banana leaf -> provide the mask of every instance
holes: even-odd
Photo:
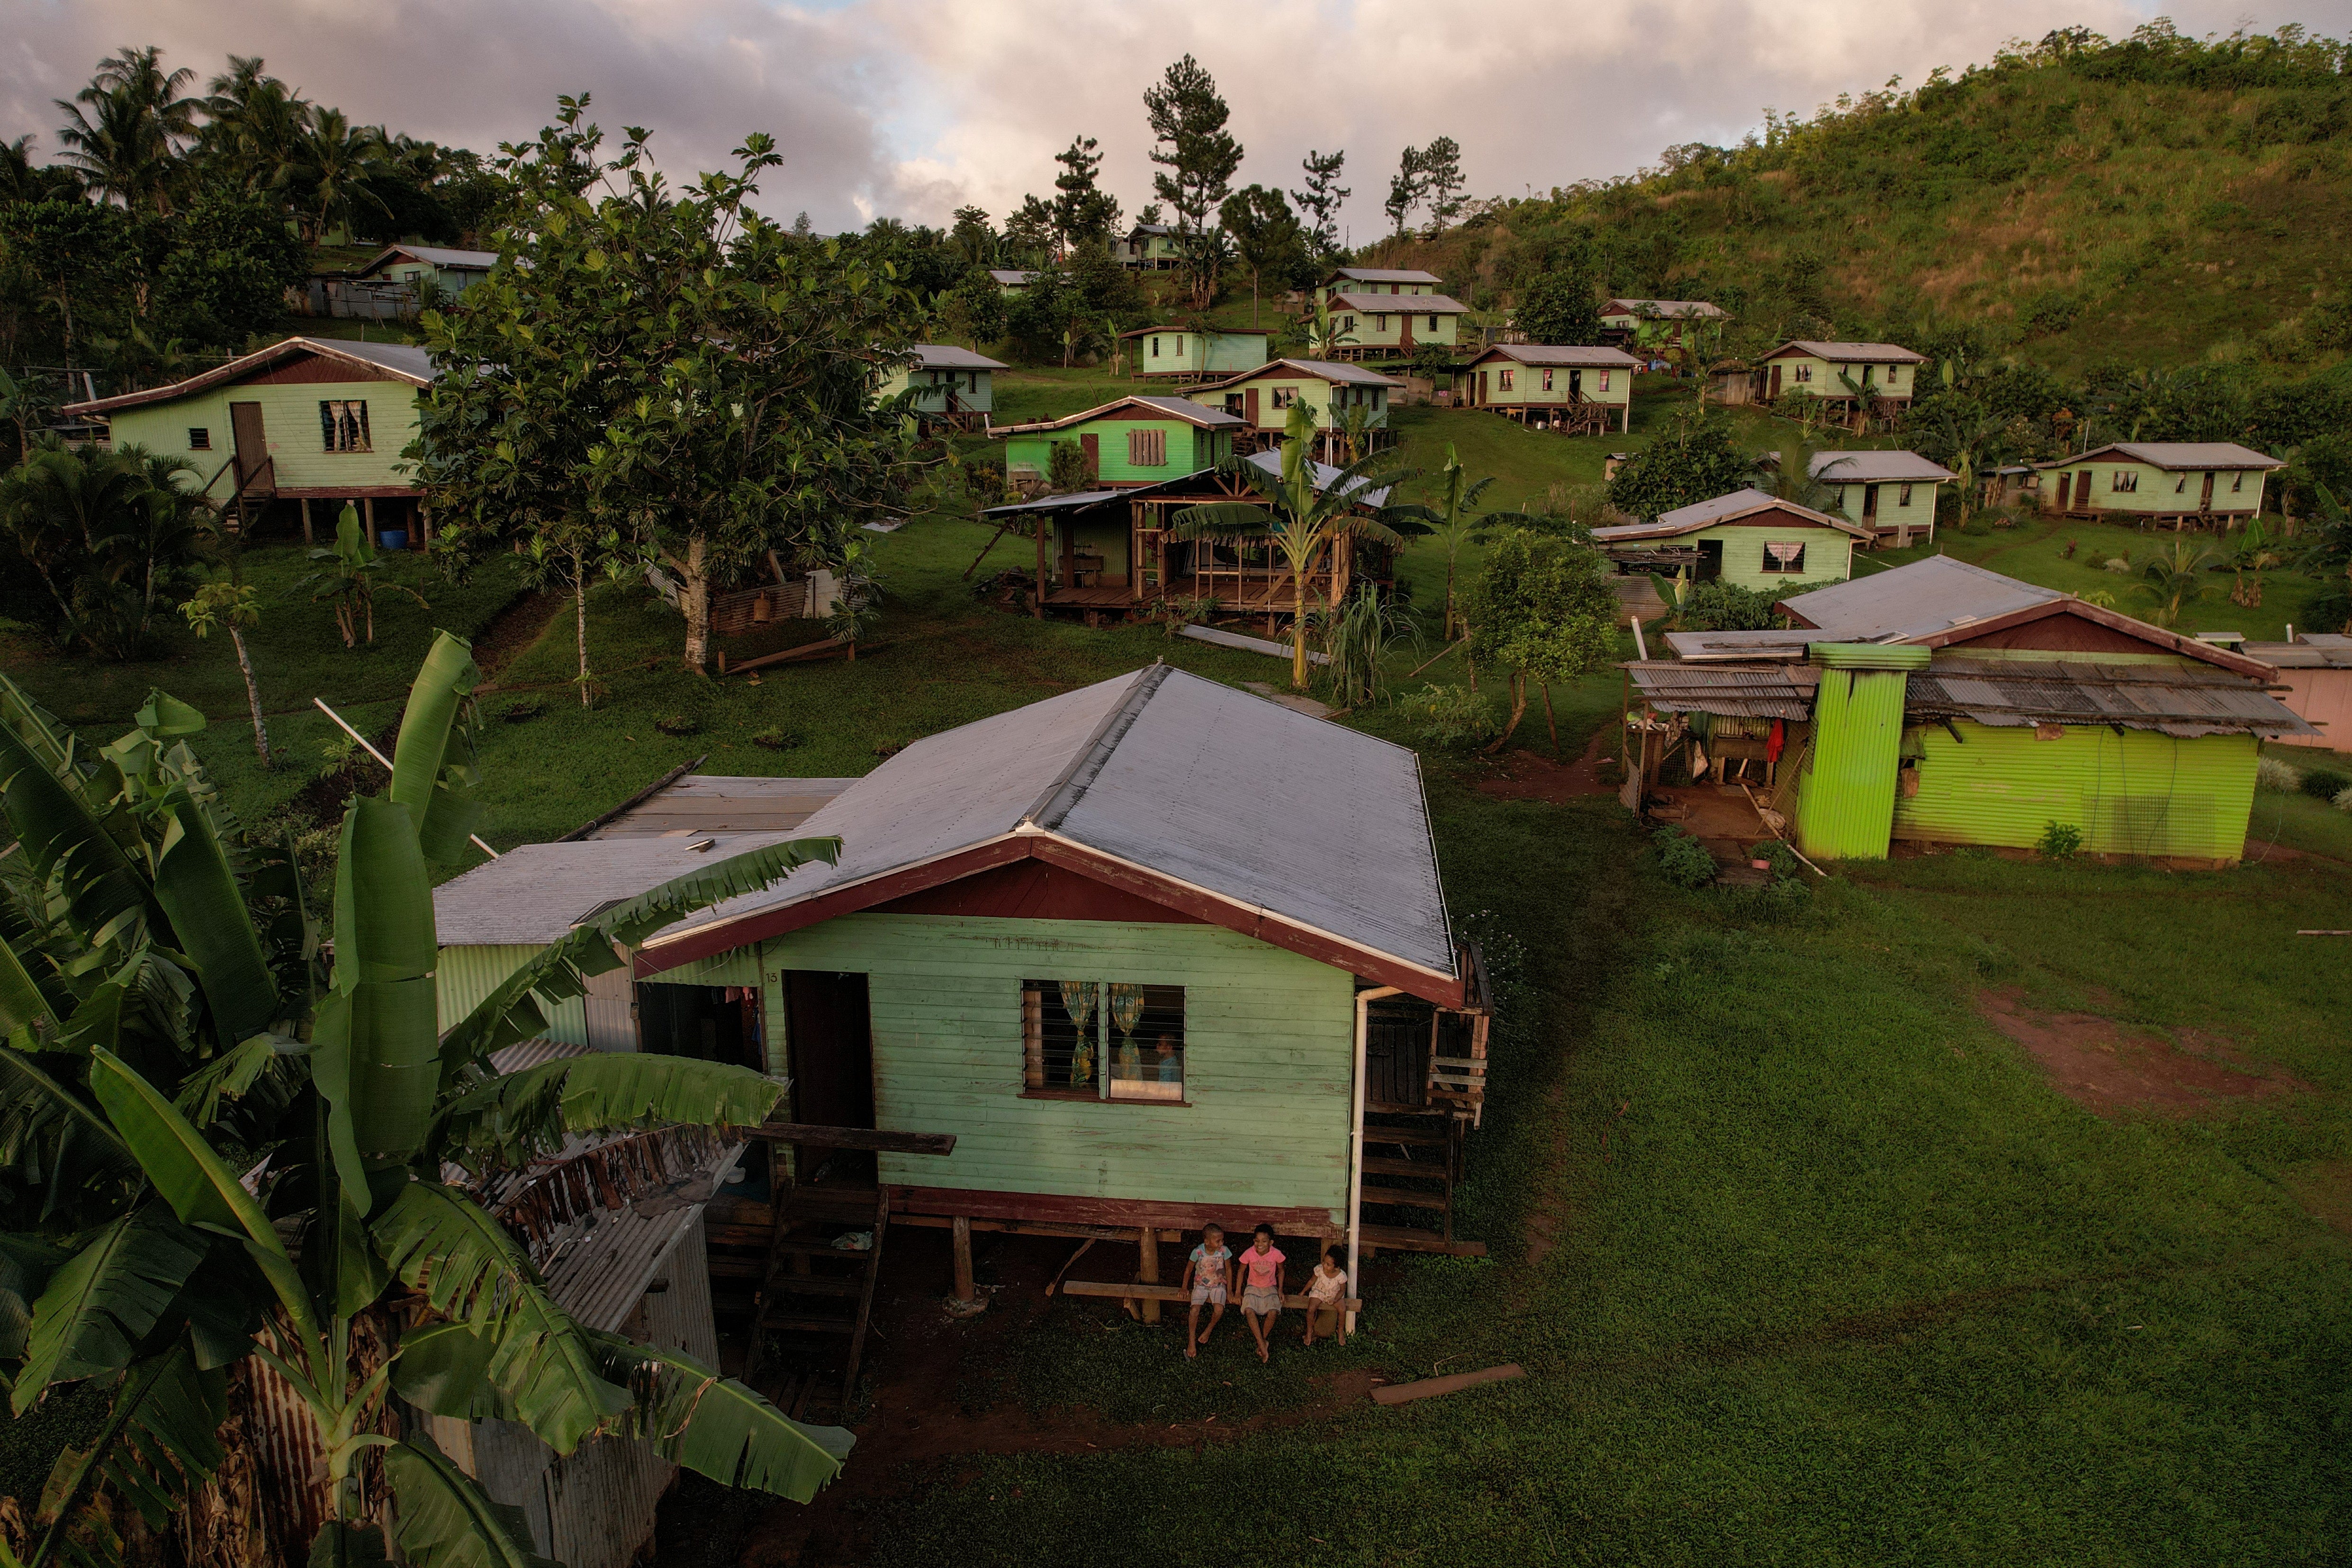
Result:
[[[56,1041],[61,1028],[57,1010],[58,999],[52,997],[5,933],[0,933],[0,1031],[16,1049],[41,1048]],[[26,1031],[20,1041],[17,1031]]]
[[[72,1213],[86,1200],[111,1204],[142,1173],[131,1152],[104,1115],[45,1069],[32,1054],[0,1047],[0,1168],[9,1169],[26,1189],[44,1194],[39,1220],[46,1224],[60,1212]]]
[[[179,948],[189,957],[207,1003],[217,1045],[227,1048],[266,1026],[276,1017],[279,1005],[277,985],[229,859],[210,822],[193,800],[183,795],[173,802],[155,862],[153,894],[169,920]]]
[[[0,1363],[16,1363],[25,1355],[33,1305],[58,1264],[68,1256],[37,1236],[0,1233]]]
[[[331,1520],[324,1524],[311,1544],[307,1568],[390,1568],[390,1558],[382,1530],[376,1525]]]
[[[63,776],[72,765],[73,734],[5,675],[0,675],[0,726],[10,733],[54,775]]]
[[[614,1335],[599,1335],[607,1376],[627,1383],[636,1397],[626,1432],[651,1439],[657,1452],[681,1466],[729,1486],[763,1490],[805,1503],[837,1476],[856,1440],[845,1428],[806,1426],[791,1420],[756,1391],[680,1352],[656,1345],[635,1344]]]
[[[439,1083],[437,1016],[433,973],[436,961],[430,882],[412,823],[403,807],[379,797],[354,800],[346,815],[336,881],[334,992],[348,999],[348,1096],[336,1104],[337,1114],[348,1114],[356,1145],[362,1153],[404,1158],[419,1149],[428,1130]]]
[[[123,1381],[103,1425],[87,1447],[64,1451],[58,1459],[43,1492],[39,1518],[51,1522],[27,1563],[33,1568],[51,1561],[65,1545],[101,1479],[139,1509],[152,1529],[164,1529],[177,1500],[219,1468],[223,1456],[216,1431],[226,1415],[226,1380],[224,1373],[200,1371],[184,1343],[132,1365]]]
[[[405,1402],[429,1414],[466,1419],[514,1419],[514,1414],[488,1379],[490,1362],[498,1344],[494,1337],[467,1323],[441,1321],[404,1332],[394,1371],[394,1388]]]
[[[0,726],[0,805],[35,876],[60,887],[65,896],[68,920],[89,947],[100,947],[125,935],[130,927],[160,915],[151,900],[144,874],[77,791],[68,788],[9,727]]]
[[[682,1058],[633,1053],[601,1053],[555,1061],[503,1076],[446,1104],[427,1148],[475,1170],[488,1163],[517,1165],[562,1147],[568,1134],[617,1131],[682,1122],[716,1126],[756,1126],[773,1113],[787,1086],[745,1067]]]
[[[529,1551],[530,1529],[520,1509],[495,1502],[421,1432],[386,1449],[383,1462],[396,1499],[395,1539],[406,1561],[415,1568],[562,1568]]]
[[[152,1204],[105,1226],[77,1253],[56,1269],[34,1307],[26,1358],[16,1380],[12,1407],[21,1415],[53,1384],[115,1373],[128,1365],[206,1257],[207,1240],[179,1224],[163,1205]]]
[[[486,1375],[521,1422],[558,1453],[566,1454],[629,1408],[629,1393],[601,1376],[594,1342],[547,1294],[525,1251],[488,1214],[451,1188],[419,1181],[407,1185],[373,1226],[380,1247],[394,1272],[446,1318],[467,1324],[491,1342]]]
[[[441,1038],[443,1088],[453,1087],[468,1066],[504,1046],[544,1033],[548,1008],[585,994],[587,978],[621,966],[615,945],[631,946],[688,915],[741,894],[764,889],[805,863],[836,864],[841,846],[836,838],[810,838],[755,848],[667,882],[585,922],[543,950],[511,974]]]
[[[474,793],[477,781],[470,742],[458,721],[461,705],[480,679],[467,644],[443,630],[436,637],[411,689],[394,752],[390,799],[407,809],[426,858],[443,864],[459,858],[478,810]]]

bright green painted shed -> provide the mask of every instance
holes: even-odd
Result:
[[[1231,375],[1256,369],[1266,363],[1269,331],[1156,325],[1121,334],[1132,374],[1144,378],[1162,377],[1196,379]]]
[[[1809,660],[1819,668],[1810,752],[1798,787],[1796,822],[1800,847],[1813,859],[1884,858],[1887,852],[1895,801],[1900,741],[1904,726],[1906,671],[1926,668],[1932,656],[1927,647],[1821,643],[1809,648]]]
[[[2141,730],[2076,724],[1996,728],[1959,719],[1949,727],[1920,725],[1909,740],[1917,755],[1905,764],[1916,774],[1916,792],[1897,799],[1893,832],[1905,839],[1959,844],[2033,846],[2052,824],[2080,829],[2084,851],[2235,862],[2243,853],[2255,785],[2258,738],[2251,733],[2175,736]]]

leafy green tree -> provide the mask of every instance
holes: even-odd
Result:
[[[1516,323],[1531,343],[1556,345],[1589,345],[1598,342],[1601,327],[1600,303],[1590,275],[1575,270],[1548,271],[1526,285],[1513,312]]]
[[[68,447],[55,437],[43,437],[21,465],[0,479],[0,527],[39,577],[55,616],[50,627],[61,642],[114,660],[130,661],[152,654],[158,619],[168,613],[213,545],[212,509],[177,479],[194,468],[185,459],[151,455],[140,448]]]
[[[1384,454],[1369,457],[1335,470],[1314,462],[1310,455],[1317,433],[1313,408],[1303,403],[1294,403],[1287,417],[1278,471],[1272,474],[1256,463],[1236,458],[1229,468],[1259,493],[1261,502],[1212,502],[1185,509],[1171,519],[1168,538],[1180,541],[1210,539],[1269,540],[1286,565],[1297,595],[1297,611],[1292,617],[1293,687],[1304,692],[1308,685],[1307,583],[1318,570],[1329,570],[1337,546],[1344,541],[1401,545],[1407,532],[1422,532],[1422,521],[1403,508],[1388,504],[1398,485],[1412,478]]]
[[[231,641],[247,694],[257,754],[265,769],[273,763],[257,682],[243,632],[260,626],[260,607],[255,588],[232,575],[205,583],[180,609],[200,640],[215,629],[226,630]]]
[[[514,220],[496,234],[500,262],[450,310],[426,312],[422,324],[443,373],[421,401],[421,437],[409,454],[435,502],[436,554],[460,571],[551,516],[575,513],[618,532],[628,549],[673,584],[685,621],[683,662],[699,673],[709,659],[710,598],[721,585],[762,573],[769,552],[809,568],[840,562],[845,542],[866,520],[902,513],[919,460],[909,426],[877,414],[870,393],[873,360],[907,350],[921,310],[887,265],[870,266],[837,243],[800,240],[749,206],[759,174],[780,161],[768,136],[747,138],[739,173],[705,174],[688,191],[675,194],[647,161],[641,132],[607,164],[583,101],[564,100],[559,121],[500,165],[517,193]],[[573,187],[583,164],[604,187],[595,196]]]
[[[1344,149],[1325,154],[1312,149],[1301,163],[1305,191],[1293,191],[1290,195],[1299,212],[1310,219],[1307,238],[1314,260],[1320,266],[1340,251],[1338,215],[1352,193],[1339,183],[1344,172],[1346,154]]]
[[[1776,595],[1717,579],[1677,587],[1677,604],[1674,622],[1675,629],[1696,631],[1759,630],[1773,629],[1783,623],[1775,607]]]
[[[461,852],[478,810],[467,701],[478,679],[465,644],[443,635],[412,689],[386,794],[353,800],[342,824],[330,921],[309,909],[289,845],[241,843],[188,746],[204,716],[158,691],[121,742],[93,752],[0,678],[0,805],[18,840],[0,947],[0,1121],[10,1130],[8,1180],[0,1192],[0,1363],[19,1415],[50,1391],[86,1383],[105,1392],[108,1414],[89,1443],[61,1455],[45,1489],[49,1521],[26,1562],[113,1556],[97,1489],[106,1485],[161,1529],[176,1502],[219,1470],[227,1368],[251,1355],[287,1381],[323,1452],[333,1514],[309,1554],[316,1563],[383,1563],[388,1544],[362,1510],[355,1467],[380,1448],[403,1556],[419,1564],[530,1563],[518,1521],[420,1434],[384,1436],[371,1429],[387,1392],[432,1415],[499,1413],[566,1455],[594,1436],[643,1436],[667,1458],[719,1479],[804,1500],[838,1471],[850,1435],[793,1424],[753,1391],[679,1352],[583,1328],[554,1301],[529,1256],[447,1168],[489,1176],[555,1153],[568,1138],[683,1123],[739,1127],[766,1119],[782,1089],[752,1069],[680,1058],[598,1054],[500,1075],[489,1053],[544,1031],[548,1016],[646,936],[691,912],[838,854],[837,840],[799,840],[735,857],[599,914],[533,960],[446,1034],[436,1026],[431,868]],[[385,1354],[372,1373],[351,1353],[355,1322],[376,1325]]]
[[[1754,468],[1748,457],[1734,447],[1729,422],[1701,408],[1686,405],[1676,410],[1664,430],[1622,465],[1609,486],[1608,500],[1618,510],[1643,521],[1653,521],[1661,513],[1740,489],[1750,484]]]
[[[1507,744],[1526,713],[1530,681],[1541,689],[1553,753],[1559,753],[1559,738],[1549,689],[1552,683],[1570,680],[1602,668],[1616,657],[1615,621],[1619,600],[1604,581],[1601,560],[1593,551],[1556,536],[1511,528],[1490,547],[1481,577],[1465,597],[1471,658],[1507,670],[1511,706],[1504,731],[1487,749],[1496,752]]]
[[[122,210],[70,198],[54,198],[0,209],[0,229],[9,258],[28,275],[38,300],[58,312],[64,359],[69,363],[75,359],[78,309],[84,321],[112,296],[124,274],[126,259],[134,254],[131,220]]]
[[[1420,149],[1408,145],[1402,151],[1399,172],[1391,177],[1389,195],[1382,207],[1391,223],[1395,237],[1401,239],[1404,237],[1412,211],[1427,198],[1427,184]]]
[[[975,268],[941,300],[942,318],[950,330],[969,342],[976,353],[983,343],[993,343],[1004,336],[1010,321],[1003,291],[986,269]]]
[[[1173,210],[1194,306],[1204,310],[1214,300],[1219,258],[1211,247],[1209,216],[1223,203],[1244,153],[1242,144],[1225,129],[1230,111],[1211,74],[1190,53],[1166,68],[1161,80],[1144,92],[1148,122],[1156,141],[1150,158],[1164,171],[1153,174],[1153,194]]]
[[[1083,247],[1106,247],[1119,221],[1120,206],[1116,196],[1099,187],[1097,175],[1103,158],[1093,137],[1074,137],[1070,146],[1055,157],[1064,171],[1054,179],[1057,194],[1052,204],[1054,229],[1065,255]]]
[[[1461,166],[1460,146],[1451,136],[1439,136],[1420,152],[1419,160],[1421,184],[1429,207],[1433,234],[1442,234],[1447,224],[1459,215],[1465,202],[1462,195],[1465,184]]]
[[[312,266],[311,257],[272,203],[222,192],[202,191],[170,223],[154,283],[152,313],[160,330],[203,343],[241,345],[251,336],[275,329],[285,315],[284,292],[304,282]]]
[[[1224,232],[1232,240],[1238,261],[1251,275],[1253,327],[1257,324],[1261,276],[1268,271],[1280,273],[1292,268],[1304,255],[1307,237],[1280,191],[1252,184],[1224,199],[1220,215]]]

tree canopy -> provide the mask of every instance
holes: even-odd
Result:
[[[1675,412],[1666,427],[1621,466],[1608,488],[1608,500],[1618,510],[1645,522],[1664,512],[1732,492],[1751,484],[1754,474],[1753,461],[1734,444],[1728,420],[1686,405]]]

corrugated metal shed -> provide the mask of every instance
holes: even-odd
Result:
[[[802,778],[689,774],[667,786],[584,836],[589,839],[790,832],[856,781],[851,778]]]
[[[1740,667],[1700,665],[1664,660],[1630,662],[1622,666],[1644,700],[1661,711],[1700,712],[1727,716],[1801,720],[1810,717],[1821,671],[1807,665]]]
[[[1928,669],[1911,677],[1906,708],[1914,719],[1966,718],[1993,728],[2045,724],[2110,724],[2186,738],[2220,733],[2310,734],[2317,732],[2275,699],[2242,676],[2203,666],[2112,665],[2064,660],[1996,660],[1939,656]]]
[[[1411,751],[1169,667],[1156,666],[916,742],[810,819],[802,832],[839,836],[845,847],[838,867],[811,866],[779,886],[728,901],[646,944],[650,958],[667,944],[1017,834],[1047,834],[1443,977],[1458,974],[1416,757]]]
[[[437,940],[443,945],[542,945],[558,940],[593,911],[615,900],[635,897],[668,880],[749,849],[782,841],[795,834],[762,833],[725,836],[699,853],[688,847],[705,840],[694,837],[632,837],[521,846],[434,889]]]
[[[1808,463],[1811,477],[1831,483],[1916,482],[1952,480],[1957,477],[1952,471],[1908,450],[1852,450],[1816,453]]]

